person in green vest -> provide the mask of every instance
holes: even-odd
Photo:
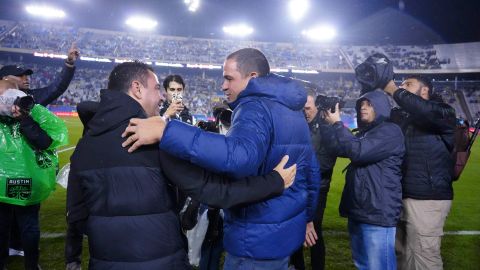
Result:
[[[68,143],[68,133],[65,123],[46,108],[35,103],[32,97],[28,96],[17,88],[16,84],[3,80],[0,83],[0,230],[0,269],[4,269],[8,255],[8,244],[12,215],[14,210],[16,221],[20,227],[22,244],[25,254],[25,269],[38,269],[40,232],[39,225],[39,215],[40,203],[48,197],[55,188],[55,175],[58,162],[58,158],[55,149]]]

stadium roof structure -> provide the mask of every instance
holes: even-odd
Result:
[[[240,21],[250,24],[256,31],[247,38],[259,41],[288,42],[304,41],[301,31],[313,25],[325,23],[336,27],[338,35],[334,42],[342,44],[389,44],[402,45],[411,44],[452,43],[480,41],[480,1],[422,0],[370,0],[366,1],[352,0],[342,0],[330,1],[310,0],[310,7],[300,22],[294,22],[290,19],[287,0],[200,0],[197,12],[190,12],[182,0],[159,1],[155,0],[139,0],[135,1],[123,0],[108,1],[104,0],[46,0],[41,3],[50,4],[65,11],[66,15],[62,22],[67,25],[129,32],[124,23],[128,16],[140,14],[151,17],[159,22],[159,27],[154,31],[163,35],[225,39],[222,27]],[[24,21],[41,20],[30,16],[25,10],[26,1],[17,0],[0,0],[0,19]]]

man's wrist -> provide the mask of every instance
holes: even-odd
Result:
[[[74,67],[75,61],[73,60],[69,60],[68,57],[65,61],[66,66],[69,67]]]

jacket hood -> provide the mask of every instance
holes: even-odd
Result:
[[[357,120],[357,124],[360,129],[368,129],[377,125],[390,118],[391,107],[392,108],[387,95],[383,91],[376,89],[378,90],[371,91],[366,93],[359,98],[356,103]],[[360,118],[360,113],[361,101],[368,100],[373,107],[375,114],[375,118],[373,122],[369,124],[363,124]]]
[[[93,116],[87,123],[90,134],[94,136],[110,131],[127,122],[132,118],[136,117],[139,118],[146,118],[147,116],[140,104],[128,95],[120,91],[119,91],[105,89],[101,90],[100,101]],[[82,106],[78,112],[80,116],[90,113],[88,110],[94,108],[94,107],[89,107],[84,111],[82,111]]]
[[[295,111],[303,109],[307,98],[306,91],[303,84],[298,81],[272,73],[267,74],[269,75],[251,79],[244,90],[240,93],[235,101],[229,104],[232,109],[236,108],[243,98],[250,97],[265,97],[271,100],[278,102]]]

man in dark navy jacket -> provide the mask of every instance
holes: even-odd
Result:
[[[358,99],[356,106],[359,132],[355,135],[341,122],[338,104],[334,113],[325,110],[325,120],[332,125],[322,131],[326,141],[331,142],[326,146],[332,148],[340,156],[348,158],[352,161],[347,167],[346,180],[340,204],[340,215],[348,218],[348,227],[351,243],[353,261],[357,269],[384,270],[396,270],[395,247],[394,249],[396,225],[399,219],[402,206],[401,173],[402,160],[405,152],[404,139],[401,129],[395,124],[388,121],[390,116],[390,107],[388,96],[379,89],[365,94]]]
[[[450,106],[442,101],[441,97],[433,93],[433,87],[431,81],[426,77],[414,75],[406,78],[399,89],[392,80],[383,90],[391,95],[400,107],[392,110],[392,119],[400,125],[405,135],[406,149],[406,155],[403,170],[403,211],[397,230],[396,249],[399,269],[443,269],[443,265],[440,250],[444,224],[450,209],[453,197],[452,176],[454,162],[451,155],[454,142],[454,132],[456,124],[455,110]]]

